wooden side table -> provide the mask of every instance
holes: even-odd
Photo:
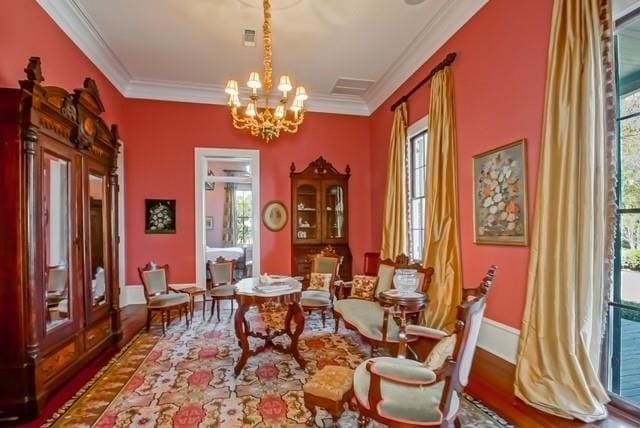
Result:
[[[238,309],[235,315],[235,331],[242,349],[242,354],[234,369],[235,375],[238,376],[246,364],[249,357],[256,355],[270,348],[293,356],[302,369],[306,363],[299,353],[298,344],[299,338],[304,328],[305,321],[300,304],[301,292],[301,283],[293,278],[283,278],[281,282],[289,285],[287,289],[277,289],[277,291],[263,292],[257,290],[258,278],[246,278],[235,284],[236,290],[236,299],[238,303]],[[284,329],[273,331],[267,329],[266,333],[254,332],[245,316],[250,307],[261,305],[268,302],[288,305]],[[248,340],[249,336],[263,339],[265,343],[253,350],[250,349]],[[292,340],[288,347],[273,342],[273,339],[285,334]],[[295,321],[295,330],[292,330],[292,321]]]
[[[387,331],[389,319],[388,315],[391,314],[393,318],[399,320],[400,329],[399,336],[401,339],[399,343],[398,355],[403,357],[406,353],[406,335],[405,331],[408,317],[417,316],[426,306],[428,302],[427,296],[423,293],[418,292],[404,293],[396,289],[392,289],[381,292],[378,297],[378,301],[381,306],[391,309],[385,312],[385,316],[383,322],[383,331]]]
[[[190,300],[190,311],[191,319],[193,319],[194,310],[195,304],[195,297],[200,295],[203,296],[203,321],[205,318],[205,310],[206,302],[205,295],[207,290],[206,289],[193,286],[193,287],[182,288],[178,288],[170,287],[172,291],[183,293],[188,295]]]

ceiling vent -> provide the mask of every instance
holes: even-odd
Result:
[[[332,94],[355,95],[363,95],[371,86],[374,82],[373,80],[344,78],[339,78],[336,82],[331,92]]]
[[[255,30],[247,29],[245,29],[243,33],[243,46],[248,47],[255,47],[256,45],[255,38],[256,34]]]

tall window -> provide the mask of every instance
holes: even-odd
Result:
[[[424,130],[411,136],[410,135],[408,148],[409,154],[409,214],[408,218],[409,244],[409,256],[414,261],[422,261],[424,250],[425,218],[426,149],[427,139],[427,132]]]
[[[251,190],[235,190],[235,202],[236,214],[235,219],[236,245],[251,245],[253,236],[252,229],[252,199]]]
[[[616,61],[618,96],[617,122],[618,130],[618,187],[617,192],[618,206],[617,215],[618,225],[616,234],[614,284],[609,305],[608,357],[606,383],[615,400],[622,400],[635,406],[640,406],[640,78],[640,46],[637,42],[637,35],[640,30],[640,20],[636,19],[619,28],[616,35]]]

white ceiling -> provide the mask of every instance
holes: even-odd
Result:
[[[131,97],[225,104],[223,86],[229,78],[244,82],[252,69],[262,72],[262,0],[37,0],[58,24],[107,76],[125,96]],[[401,0],[272,0],[273,64],[275,80],[283,73],[289,74],[296,84],[305,85],[311,96],[309,110],[367,115],[377,107],[488,0],[428,0],[412,6]],[[362,96],[330,95],[338,78],[367,79],[375,82]],[[243,29],[256,29],[256,47],[242,47]]]

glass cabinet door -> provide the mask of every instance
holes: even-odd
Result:
[[[346,199],[344,186],[341,184],[328,184],[325,189],[324,199],[325,219],[325,238],[331,240],[342,240],[346,239]]]
[[[89,173],[89,245],[90,265],[89,269],[91,284],[91,303],[93,307],[98,307],[107,304],[105,261],[105,236],[106,182],[105,177],[95,173]]]
[[[296,213],[295,219],[296,223],[294,226],[296,231],[295,238],[300,241],[313,241],[319,239],[319,209],[318,205],[319,197],[318,192],[316,187],[310,184],[302,184],[296,188],[296,202],[297,206],[295,207]]]
[[[72,312],[71,301],[70,273],[71,245],[71,229],[70,162],[49,152],[43,152],[42,214],[43,224],[44,248],[45,310],[46,329],[49,330],[66,323],[71,319]]]

